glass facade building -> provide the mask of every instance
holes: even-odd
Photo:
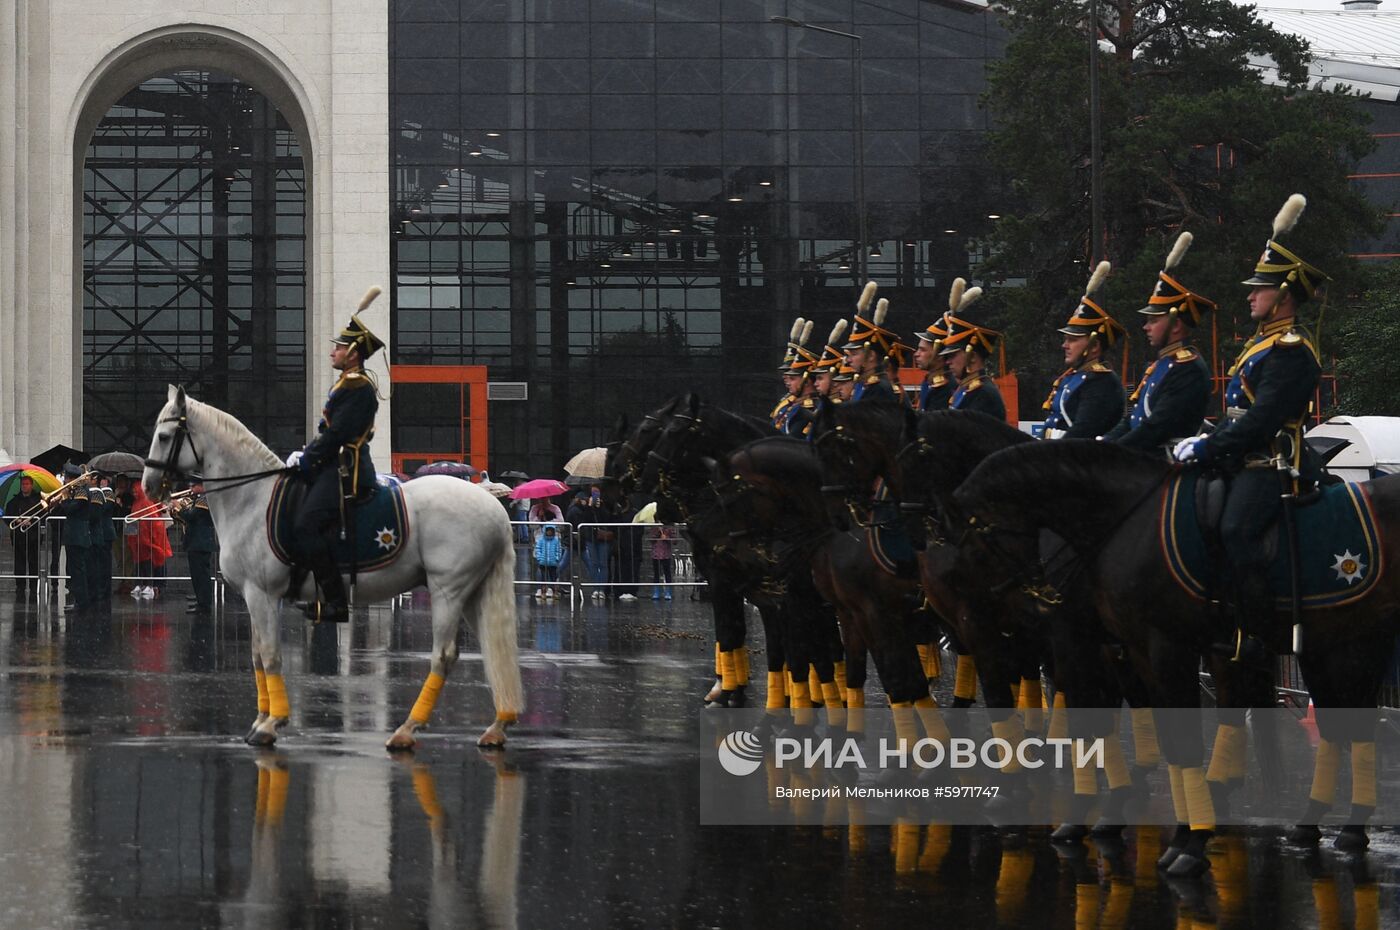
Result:
[[[400,0],[391,5],[390,86],[393,311],[392,362],[399,365],[488,365],[491,382],[525,382],[529,399],[490,403],[492,466],[552,474],[573,451],[605,441],[619,412],[638,415],[677,391],[691,390],[733,409],[765,414],[781,391],[775,373],[792,319],[816,318],[815,342],[850,311],[859,288],[859,205],[867,216],[868,273],[892,301],[891,325],[912,334],[941,314],[950,280],[969,266],[969,246],[999,210],[998,185],[987,178],[983,153],[987,116],[978,104],[987,61],[999,56],[1004,40],[992,15],[961,0]],[[428,395],[396,385],[394,448],[449,453],[453,429],[433,430]],[[776,15],[860,35],[862,92],[857,109],[854,39],[769,22]]]

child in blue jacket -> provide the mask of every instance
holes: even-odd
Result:
[[[551,598],[555,596],[554,584],[558,579],[558,571],[563,555],[563,547],[555,526],[549,524],[535,542],[534,557],[540,573],[539,581],[544,583],[544,587],[536,590],[534,595],[535,599]]]

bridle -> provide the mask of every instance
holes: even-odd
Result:
[[[875,513],[876,498],[873,493],[863,497],[855,486],[849,483],[822,484],[819,490],[822,495],[843,498],[854,524],[862,528],[869,528],[877,524]],[[822,450],[823,442],[846,467],[848,474],[855,474],[858,468],[854,452],[860,443],[844,429],[844,425],[838,425],[816,437],[812,446],[820,464],[823,460]]]
[[[187,443],[194,456],[197,468],[202,472],[205,462],[195,444],[193,433],[189,425],[187,413],[182,412],[177,416],[166,417],[157,421],[157,430],[163,424],[176,423],[170,443],[169,450],[164,460],[148,458],[143,460],[143,466],[159,470],[161,478],[155,499],[162,499],[171,493],[175,480],[206,484],[206,494],[224,490],[230,490],[268,477],[289,473],[295,470],[284,466],[259,472],[223,477],[206,477],[198,472],[185,472],[178,464],[181,453]],[[208,487],[211,483],[219,486]]]

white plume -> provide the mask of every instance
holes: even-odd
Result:
[[[1101,261],[1097,266],[1094,271],[1085,290],[1084,295],[1089,296],[1096,292],[1111,271],[1111,263],[1107,261]]]
[[[873,321],[876,326],[883,326],[889,307],[889,301],[885,298],[881,298],[877,303]]]
[[[968,308],[982,296],[984,290],[980,287],[973,287],[968,289],[964,292],[958,305],[955,309],[960,312]]]
[[[358,305],[357,312],[363,312],[382,292],[382,288],[378,285],[372,285],[367,290],[365,294],[361,299]]]
[[[808,319],[803,328],[799,341],[799,345],[805,346],[809,340],[814,326],[814,321]]]
[[[874,298],[878,288],[877,282],[869,281],[865,285],[857,302],[857,310],[862,314],[866,312]]]
[[[798,317],[794,322],[790,331],[789,342],[796,343],[802,331],[805,321],[802,317]]]
[[[954,281],[951,287],[949,298],[949,310],[956,311],[960,305],[962,298],[967,286],[967,282],[964,278],[958,277]]]
[[[1171,270],[1179,264],[1190,247],[1194,239],[1193,234],[1188,231],[1183,231],[1179,236],[1164,265],[1164,270]]]
[[[836,346],[846,331],[848,324],[847,320],[841,318],[834,326],[827,341],[827,345]]]
[[[1306,198],[1301,193],[1295,193],[1289,197],[1274,219],[1272,237],[1276,239],[1283,234],[1289,232],[1295,227],[1307,204]]]

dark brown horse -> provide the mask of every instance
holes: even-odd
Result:
[[[1124,639],[1139,638],[1132,632],[1147,624],[1166,634],[1153,641],[1150,669],[1160,684],[1175,683],[1152,696],[1158,707],[1195,707],[1200,701],[1195,679],[1200,659],[1222,635],[1220,616],[1178,584],[1162,554],[1160,538],[1165,493],[1181,468],[1107,443],[1063,441],[1011,448],[984,461],[954,495],[969,516],[970,528],[1008,579],[1023,575],[1024,564],[1015,564],[1015,541],[1044,528],[1058,534],[1075,554],[1075,568],[1092,590],[1094,611],[1107,628]],[[1317,842],[1317,822],[1332,804],[1331,787],[1338,747],[1351,742],[1354,768],[1351,820],[1336,840],[1341,848],[1365,846],[1365,823],[1374,809],[1374,734],[1356,729],[1354,715],[1329,715],[1329,708],[1374,708],[1397,628],[1400,591],[1393,554],[1383,543],[1400,544],[1400,479],[1398,475],[1363,484],[1374,514],[1385,557],[1378,582],[1366,599],[1344,606],[1306,611],[1299,661],[1317,711],[1321,743],[1312,801],[1291,838],[1299,842]],[[1164,740],[1163,751],[1180,772],[1191,821],[1197,826],[1187,852],[1204,862],[1203,843],[1215,819],[1210,797],[1204,790],[1203,749],[1198,745],[1170,745]],[[1290,616],[1280,612],[1277,625],[1266,633],[1266,642],[1278,655],[1288,652],[1291,642]],[[1216,679],[1224,685],[1240,667],[1215,658]]]

